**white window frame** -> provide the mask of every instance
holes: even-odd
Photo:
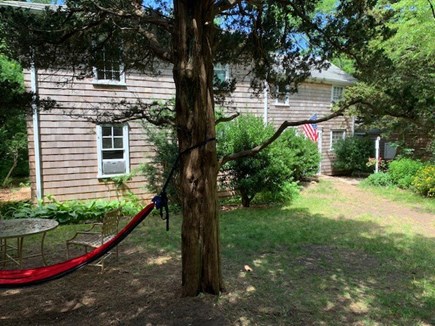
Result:
[[[279,87],[277,85],[277,94],[275,97],[275,105],[287,106],[289,105],[290,93],[288,88],[290,87],[286,86],[284,87],[286,88],[284,92],[280,91]],[[279,94],[284,94],[284,101],[280,101]]]
[[[225,75],[225,77],[223,81],[221,82],[225,82],[229,81],[230,77],[230,69],[229,64],[222,64],[218,63],[214,65],[214,77],[216,72],[217,71],[224,71]]]
[[[124,63],[120,60],[119,67],[119,72],[120,78],[119,80],[115,79],[98,79],[98,69],[95,65],[93,68],[93,84],[102,85],[109,85],[126,86],[125,69]],[[104,51],[104,48],[101,50]]]
[[[344,86],[334,85],[336,86],[332,86],[331,93],[331,102],[334,103],[338,102],[343,96],[345,89],[345,87]],[[336,92],[339,88],[340,90],[340,94],[337,98],[336,93]]]
[[[129,174],[130,172],[130,162],[129,139],[129,128],[128,124],[101,124],[96,126],[97,144],[97,155],[98,169],[98,173],[97,178],[107,178]],[[103,142],[102,127],[106,127],[109,126],[122,126],[123,133],[122,138],[123,136],[123,159],[125,163],[125,172],[116,174],[104,174],[103,169],[103,165],[104,161],[111,161],[109,160],[103,160]]]
[[[330,150],[333,151],[333,144],[334,146],[335,142],[333,142],[333,134],[336,133],[341,133],[341,138],[343,141],[346,137],[346,130],[344,129],[332,129],[330,132]]]

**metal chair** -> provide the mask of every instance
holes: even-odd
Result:
[[[98,223],[93,223],[90,229],[86,231],[79,231],[70,239],[66,241],[67,251],[67,257],[69,260],[70,254],[70,246],[80,246],[84,247],[86,252],[88,252],[88,249],[94,249],[99,247],[108,241],[115,237],[118,232],[118,228],[121,211],[120,209],[116,209],[105,213],[102,222]],[[92,266],[97,266],[101,267],[102,272],[104,269],[104,261],[111,253],[110,251]],[[119,252],[116,246],[116,258],[118,259]]]

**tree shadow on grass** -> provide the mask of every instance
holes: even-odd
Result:
[[[360,221],[343,218],[331,219],[326,216],[310,214],[306,209],[268,208],[264,209],[243,209],[221,214],[222,263],[227,291],[219,297],[201,296],[194,298],[180,298],[181,266],[179,244],[180,219],[175,218],[170,232],[166,233],[158,218],[147,221],[135,230],[121,245],[119,263],[111,257],[104,272],[88,267],[59,280],[39,286],[16,290],[0,290],[0,325],[80,325],[84,324],[107,325],[336,325],[392,324],[405,325],[428,325],[435,322],[431,312],[435,311],[434,294],[434,239],[397,233],[393,235],[373,221]],[[60,226],[55,232],[72,229]],[[46,243],[50,247],[50,237]]]
[[[151,216],[150,219],[141,224],[120,245],[120,253],[118,262],[112,254],[105,264],[104,272],[99,268],[88,266],[63,278],[37,286],[18,289],[0,290],[0,325],[108,325],[227,325],[228,323],[221,311],[214,306],[215,297],[207,296],[192,298],[181,298],[180,284],[181,276],[180,241],[180,219],[176,218],[172,219],[172,229],[166,233],[164,222],[157,216]],[[53,263],[65,260],[65,240],[71,237],[77,229],[87,228],[82,225],[59,227],[47,236],[45,244],[49,262]],[[32,255],[31,247],[37,251],[41,240],[37,236],[26,239],[26,250]],[[26,268],[41,266],[41,257],[26,261]],[[76,254],[82,254],[77,249]]]
[[[386,324],[425,325],[434,323],[435,300],[434,293],[435,239],[396,233],[392,234],[375,222],[351,220],[345,218],[333,219],[318,214],[312,215],[305,209],[288,209],[275,208],[262,210],[242,210],[224,215],[222,221],[222,242],[224,262],[229,291],[223,298],[221,306],[231,319],[240,323],[288,325]],[[230,304],[239,306],[239,312],[227,307]]]

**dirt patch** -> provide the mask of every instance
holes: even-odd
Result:
[[[409,207],[399,203],[391,201],[382,197],[375,195],[369,191],[358,187],[360,179],[354,178],[347,178],[322,176],[322,179],[330,181],[342,200],[333,202],[334,207],[336,208],[337,216],[341,218],[353,218],[358,216],[371,215],[379,218],[378,223],[383,226],[387,226],[401,221],[402,225],[408,225],[410,229],[422,235],[430,237],[435,237],[435,222],[434,215],[423,211],[418,207]]]
[[[165,257],[150,257],[150,261],[159,261],[159,264],[148,265],[144,262],[139,262],[129,257],[127,253],[123,252],[118,263],[115,258],[110,257],[107,267],[103,273],[96,267],[90,266],[54,282],[50,282],[39,286],[21,289],[0,290],[0,325],[81,325],[89,323],[96,325],[204,325],[216,326],[230,324],[214,306],[215,297],[209,296],[202,296],[194,298],[180,298],[179,273],[181,269],[180,260],[169,260]]]

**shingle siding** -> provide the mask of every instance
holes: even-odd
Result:
[[[40,112],[40,139],[43,196],[52,195],[59,200],[82,199],[114,199],[117,194],[113,183],[97,178],[98,171],[96,129],[95,124],[77,117],[71,117],[64,113],[73,110],[75,114],[82,112],[90,113],[92,108],[113,108],[109,105],[120,100],[150,102],[156,100],[168,100],[174,97],[175,92],[171,68],[162,68],[159,76],[147,76],[135,73],[126,74],[126,86],[107,86],[94,84],[92,79],[75,80],[71,83],[65,83],[71,79],[71,75],[66,71],[38,71],[38,91],[41,98],[51,97],[61,106],[46,112]],[[268,97],[268,120],[278,127],[285,120],[293,121],[306,119],[316,112],[319,117],[330,113],[332,83],[307,82],[300,85],[299,92],[290,96],[289,105],[275,105],[275,98]],[[239,66],[230,68],[231,75],[243,80],[237,84],[236,90],[228,99],[230,106],[243,113],[248,112],[262,117],[264,110],[264,102],[263,93],[254,95],[250,86],[247,69]],[[130,171],[134,171],[141,164],[152,159],[154,151],[140,122],[129,122]],[[318,126],[323,129],[322,150],[322,173],[328,174],[332,173],[331,164],[333,153],[329,150],[330,138],[330,130],[344,128],[350,135],[351,129],[351,119],[338,118]],[[30,119],[28,125],[30,172],[33,193],[35,193],[35,164],[32,122]],[[153,196],[146,191],[144,178],[136,175],[128,184],[129,190],[144,199]],[[25,83],[30,89],[30,74],[27,70],[25,74]]]

